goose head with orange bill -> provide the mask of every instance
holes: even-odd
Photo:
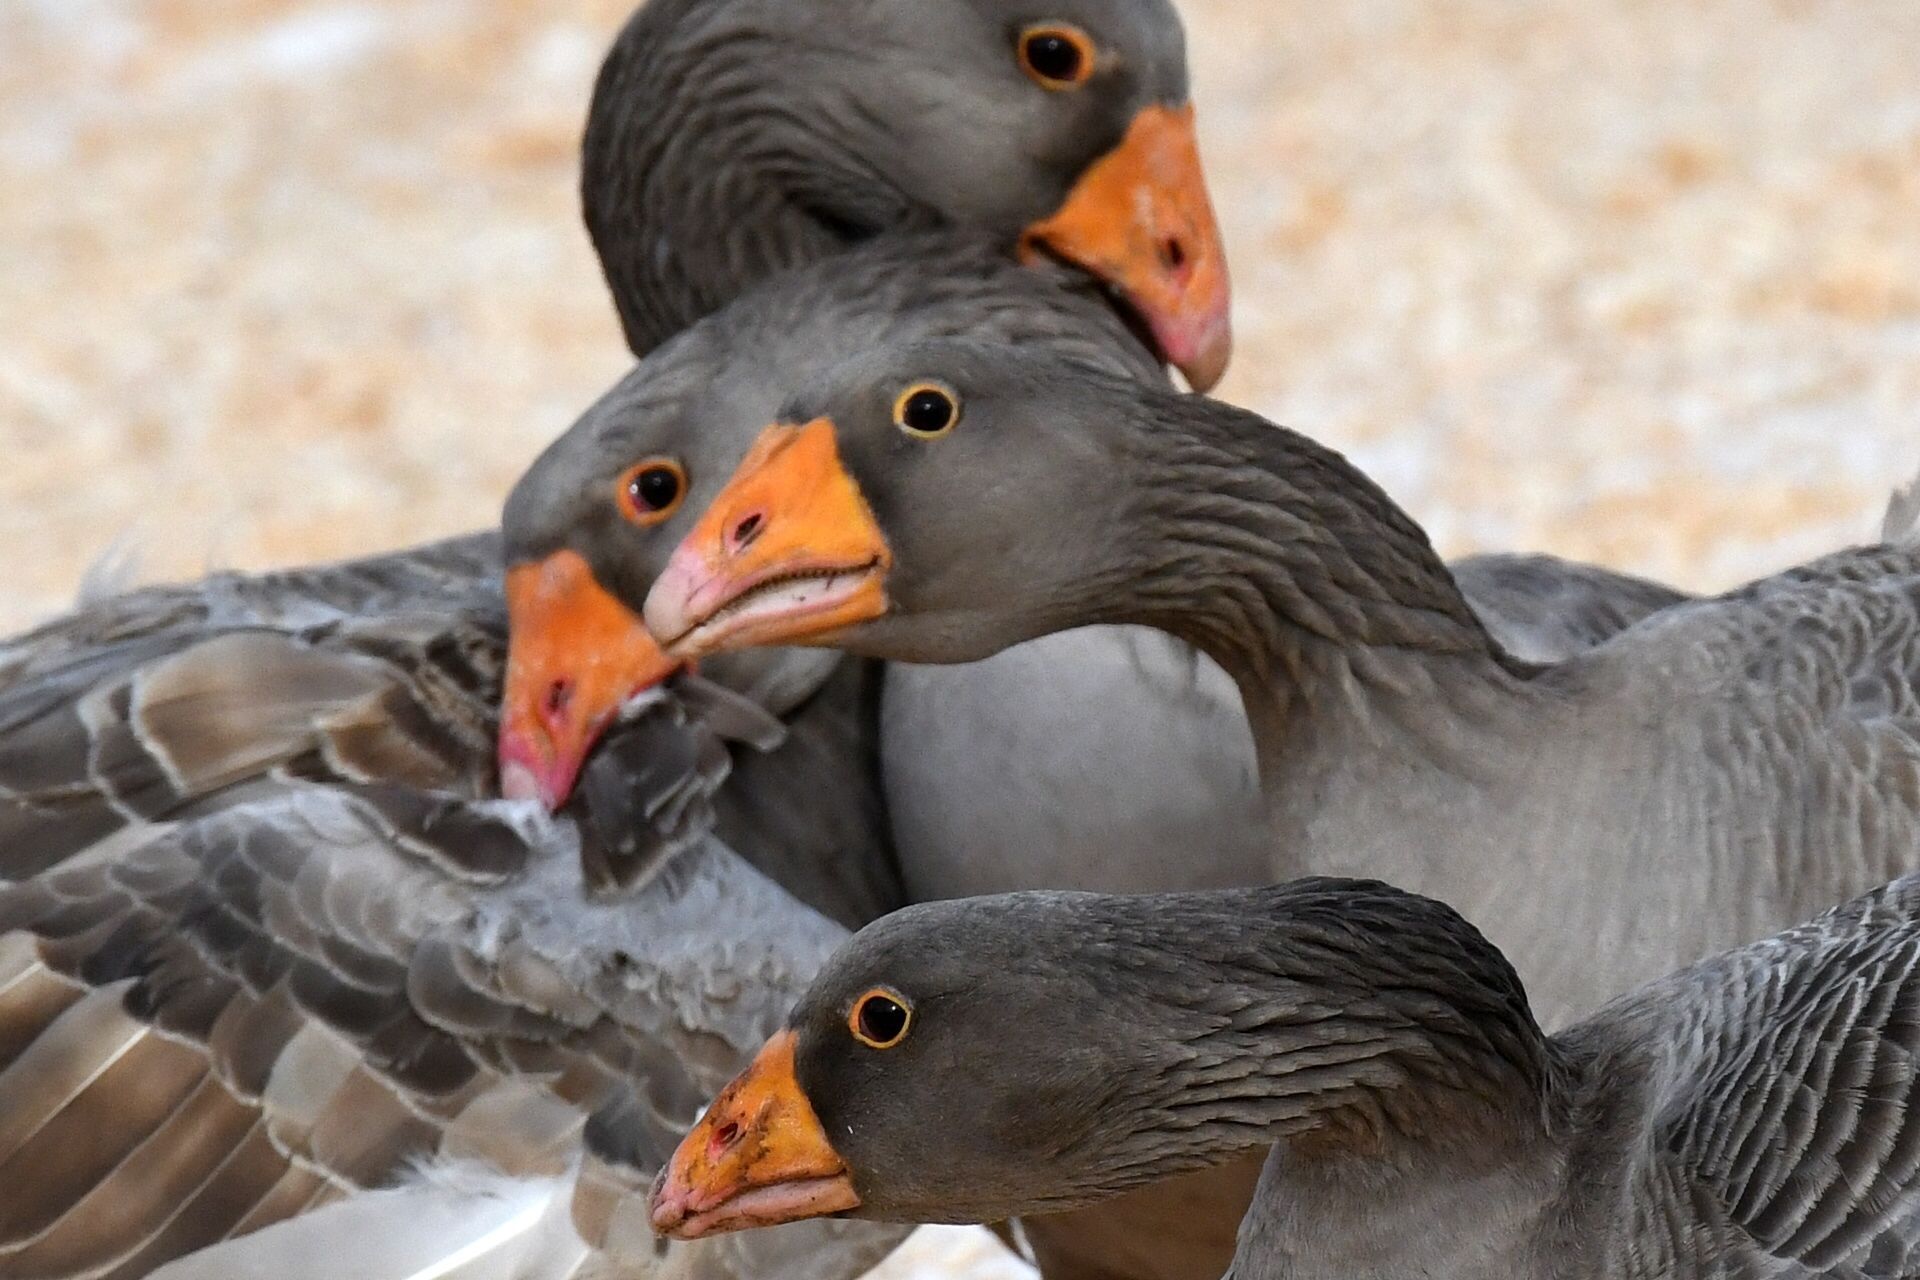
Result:
[[[1142,621],[1137,606],[1110,618],[1103,602],[1133,594],[1115,590],[1151,545],[1142,535],[1161,464],[1137,437],[1162,436],[1160,412],[1190,400],[1045,354],[967,341],[944,341],[871,350],[816,378],[762,434],[725,488],[695,523],[650,593],[645,614],[653,633],[680,656],[695,657],[771,644],[813,644],[896,660],[937,663],[971,662],[1053,631],[1110,621]]]
[[[641,609],[658,574],[793,386],[817,375],[824,352],[880,346],[890,342],[962,335],[1050,350],[1128,380],[1164,383],[1157,362],[1078,272],[1018,266],[982,240],[930,234],[894,237],[767,283],[650,355],[545,452],[515,487],[503,515],[511,644],[498,748],[504,793],[557,805],[565,800],[589,752],[629,699],[677,668],[641,620]],[[786,652],[733,655],[733,669],[706,672],[755,696],[772,711],[832,655]]]
[[[1311,877],[1271,887],[1159,895],[1026,892],[912,905],[865,927],[834,954],[754,1061],[712,1101],[654,1184],[654,1229],[681,1239],[830,1215],[908,1222],[991,1222],[1082,1207],[1160,1179],[1280,1145],[1268,1168],[1306,1168],[1375,1210],[1376,1187],[1407,1170],[1481,1173],[1547,1147],[1548,1092],[1578,1079],[1570,1057],[1542,1036],[1513,967],[1476,929],[1445,905],[1371,881]]]
[[[634,351],[643,353],[763,279],[900,230],[938,228],[982,235],[1007,257],[1067,264],[1097,281],[1163,357],[1202,390],[1218,380],[1230,354],[1227,269],[1196,141],[1182,26],[1170,0],[946,0],[652,0],[629,21],[601,70],[585,135],[582,192],[587,221]]]

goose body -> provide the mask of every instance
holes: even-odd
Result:
[[[833,958],[752,1067],[720,1094],[675,1156],[653,1202],[655,1223],[684,1239],[807,1216],[790,1191],[801,1168],[853,1216],[976,1219],[1103,1200],[1141,1182],[1270,1146],[1258,1191],[1242,1226],[1229,1280],[1433,1277],[1438,1280],[1702,1280],[1737,1276],[1893,1280],[1920,1267],[1920,1067],[1912,1033],[1920,1014],[1920,880],[1908,877],[1771,938],[1707,959],[1629,994],[1557,1036],[1542,1035],[1514,970],[1475,928],[1445,905],[1374,882],[1314,879],[1263,889],[1139,897],[1033,893],[915,906],[863,930]]]
[[[1041,637],[977,662],[950,666],[887,664],[880,742],[889,813],[909,896],[915,900],[970,896],[1044,885],[1105,892],[1151,892],[1258,884],[1289,873],[1265,829],[1254,746],[1236,685],[1218,664],[1171,635],[1139,627],[1105,625]],[[1476,556],[1450,566],[1463,595],[1497,642],[1512,653],[1540,663],[1571,657],[1686,597],[1668,587],[1550,556]]]
[[[682,652],[813,639],[888,658],[967,660],[1048,632],[1094,623],[1149,621],[1202,647],[1234,676],[1253,727],[1272,858],[1291,874],[1380,874],[1473,911],[1521,971],[1548,1026],[1711,951],[1751,939],[1904,871],[1920,853],[1919,549],[1907,543],[1846,552],[1717,599],[1673,605],[1589,651],[1544,666],[1514,657],[1493,641],[1413,522],[1336,454],[1242,411],[1197,399],[1164,396],[1020,353],[949,344],[873,353],[803,391],[686,540],[648,602],[648,620]],[[876,566],[847,591],[793,610],[753,582],[846,555]],[[952,389],[964,406],[952,431],[914,442],[887,418],[888,393],[921,384]],[[718,540],[749,499],[759,517],[751,545],[735,548]],[[1038,555],[998,530],[1029,530]]]
[[[886,667],[880,741],[886,797],[907,891],[914,900],[980,895],[1042,885],[1106,892],[1147,892],[1257,884],[1289,873],[1265,829],[1254,746],[1236,685],[1219,665],[1175,637],[1140,627],[1104,625],[1042,637],[973,663],[943,667],[892,662]],[[1579,653],[1686,597],[1659,584],[1544,556],[1479,556],[1450,566],[1466,600],[1497,641],[1511,653],[1544,663]],[[1203,849],[1199,858],[1173,853]]]

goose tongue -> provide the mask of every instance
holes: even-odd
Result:
[[[553,810],[569,797],[587,755],[629,699],[670,676],[681,664],[666,655],[640,619],[596,581],[584,557],[565,549],[535,563],[517,565],[508,571],[509,655],[498,748],[501,792],[509,798],[536,798]]]
[[[1144,321],[1163,357],[1181,371],[1195,391],[1209,391],[1222,377],[1231,356],[1230,290],[1223,246],[1201,166],[1191,105],[1155,105],[1140,111],[1117,147],[1088,166],[1058,209],[1023,232],[1020,243],[1024,258],[1049,255],[1068,261],[1107,283]]]

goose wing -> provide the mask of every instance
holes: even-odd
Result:
[[[772,1030],[844,931],[791,897],[710,834],[713,800],[730,768],[728,737],[772,746],[781,730],[750,704],[693,679],[639,707],[595,759],[576,808],[556,817],[491,797],[493,714],[504,652],[502,615],[491,577],[422,563],[380,573],[398,584],[381,609],[355,608],[352,588],[317,574],[325,590],[269,592],[238,579],[202,596],[177,588],[103,603],[7,647],[0,683],[0,1176],[12,1190],[0,1212],[0,1270],[10,1275],[143,1275],[162,1262],[433,1167],[476,1166],[505,1179],[567,1181],[579,1231],[613,1255],[698,1276],[762,1275],[769,1255],[799,1275],[858,1275],[900,1233],[841,1224],[656,1254],[639,1195],[698,1107]]]
[[[1466,598],[1494,639],[1509,652],[1528,661],[1546,663],[1563,660],[1599,644],[1654,613],[1690,598],[1687,594],[1643,578],[1546,555],[1487,554],[1465,558],[1448,565]]]
[[[1920,878],[1910,876],[1774,938],[1698,965],[1629,1003],[1665,1011],[1636,1030],[1665,1043],[1648,1176],[1647,1212],[1635,1231],[1644,1256],[1675,1262],[1717,1255],[1727,1260],[1724,1275],[1825,1275],[1890,1280],[1920,1271],[1920,982]]]

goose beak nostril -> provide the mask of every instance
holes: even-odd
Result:
[[[740,519],[733,527],[728,538],[729,550],[736,555],[749,547],[759,538],[765,527],[764,515],[760,512],[753,512]]]
[[[543,712],[550,725],[564,722],[573,694],[573,682],[565,678],[555,678],[550,685],[543,701]]]

